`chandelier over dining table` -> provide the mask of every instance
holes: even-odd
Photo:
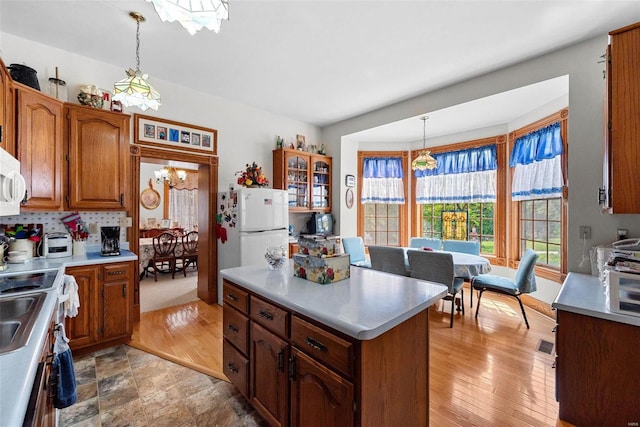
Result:
[[[155,178],[157,184],[162,185],[166,183],[170,188],[184,182],[187,176],[187,172],[183,170],[179,170],[175,168],[162,168],[164,169],[154,171]]]

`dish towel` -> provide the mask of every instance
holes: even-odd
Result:
[[[68,298],[63,302],[64,316],[67,317],[75,317],[78,313],[78,309],[80,305],[78,291],[78,286],[76,281],[74,277],[70,275],[64,275],[64,281],[63,294]]]
[[[64,329],[64,325],[60,323],[56,327],[54,350],[56,355],[52,366],[53,376],[56,380],[54,398],[54,407],[58,409],[65,408],[77,402],[77,391],[76,386],[75,373],[71,351],[68,345],[69,340],[66,336]]]

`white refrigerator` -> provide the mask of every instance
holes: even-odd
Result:
[[[218,193],[217,221],[218,235],[217,245],[218,251],[218,270],[228,268],[249,265],[261,265],[267,267],[267,263],[264,257],[267,248],[273,246],[282,246],[288,255],[288,197],[286,191],[266,188],[241,188],[237,190]],[[222,279],[219,274],[218,281],[218,303],[222,305]]]

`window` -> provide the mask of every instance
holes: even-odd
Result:
[[[514,220],[511,242],[510,259],[517,261],[526,249],[531,248],[540,255],[537,262],[536,275],[560,282],[564,279],[567,269],[566,252],[567,248],[566,235],[567,202],[566,204],[567,136],[568,110],[561,111],[513,132],[509,137],[512,150],[510,163],[512,180],[512,210],[517,216]],[[523,151],[522,144],[528,144]],[[511,266],[515,268],[516,264],[514,261]]]
[[[363,237],[365,245],[407,246],[407,225],[408,209],[404,198],[407,193],[407,174],[403,172],[408,170],[408,151],[386,152],[366,152],[360,151],[358,155],[358,231],[358,235]],[[395,159],[388,164],[392,166],[392,173],[395,181],[383,185],[381,181],[383,180],[382,165],[386,163],[384,159]],[[374,178],[369,182],[364,182],[368,178]],[[378,203],[384,199],[385,203]],[[384,186],[388,190],[382,190]],[[377,172],[373,172],[374,168]]]
[[[466,212],[467,216],[467,224],[465,236],[456,236],[461,240],[476,240],[481,242],[481,253],[495,255],[495,203],[491,202],[480,203],[432,204],[428,204],[418,205],[419,210],[421,207],[422,219],[422,236],[442,239],[450,237],[443,235],[443,212]]]

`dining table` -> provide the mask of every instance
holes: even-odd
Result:
[[[454,267],[454,276],[459,278],[470,279],[476,275],[489,273],[491,270],[491,266],[490,262],[487,258],[477,255],[459,252],[439,250],[434,250],[434,252],[444,253],[448,253],[452,255]],[[424,250],[420,248],[403,247],[405,254],[405,264],[408,273],[410,270],[407,253],[410,250]]]

